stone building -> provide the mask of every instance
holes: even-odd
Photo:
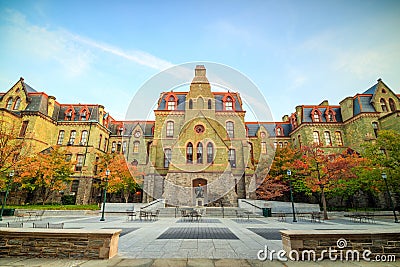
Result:
[[[100,104],[63,104],[58,102],[55,97],[34,90],[22,78],[5,93],[0,93],[0,120],[15,124],[20,131],[20,138],[24,137],[31,146],[33,154],[54,146],[61,146],[70,158],[75,160],[73,180],[69,189],[64,193],[75,195],[77,204],[95,203],[98,199],[100,191],[96,184],[96,162],[102,153],[123,153],[129,164],[137,165],[145,174],[141,201],[148,202],[161,197],[172,205],[237,205],[237,198],[251,198],[252,182],[257,163],[272,154],[276,147],[291,144],[298,146],[320,142],[327,150],[338,151],[349,148],[359,151],[361,144],[375,139],[379,129],[393,129],[400,132],[400,98],[381,80],[364,92],[344,99],[337,105],[330,105],[327,100],[318,105],[298,105],[290,116],[284,116],[282,122],[246,122],[240,93],[230,92],[213,92],[204,66],[197,66],[188,92],[177,92],[171,91],[161,93],[155,113],[155,121],[116,121]]]

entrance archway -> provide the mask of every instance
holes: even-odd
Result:
[[[195,206],[204,206],[204,205],[207,201],[207,180],[203,178],[197,178],[193,180],[192,181],[192,188],[193,186],[192,192],[192,196],[193,202]]]

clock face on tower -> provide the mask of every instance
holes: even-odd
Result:
[[[141,132],[140,131],[136,131],[134,134],[135,137],[138,138],[141,136]]]

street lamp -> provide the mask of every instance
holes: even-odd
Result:
[[[9,190],[13,176],[14,176],[14,170],[11,170],[9,174],[9,178],[7,182],[6,190],[5,195],[3,199],[2,206],[0,213],[0,221],[2,221],[3,211],[4,213],[4,207],[8,196]]]
[[[102,216],[100,220],[101,221],[105,221],[104,215],[105,211],[106,198],[106,194],[108,183],[108,177],[110,173],[110,170],[107,169],[105,173],[106,175],[105,184],[103,194],[103,203],[102,212]]]
[[[289,181],[290,192],[290,196],[292,207],[293,218],[293,222],[297,222],[295,214],[295,211],[293,197],[292,189],[291,180],[291,170],[287,170],[287,173]]]
[[[387,182],[387,175],[386,173],[382,173],[381,175],[383,179],[385,182],[386,187],[388,196],[389,196],[389,200],[391,207],[392,208],[395,220],[395,223],[399,223],[398,219],[397,218],[395,208],[393,203],[392,200],[391,196]]]

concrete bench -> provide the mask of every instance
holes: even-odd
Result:
[[[118,241],[121,230],[117,229],[101,229],[93,230],[71,229],[55,229],[21,228],[0,228],[0,257],[22,257],[59,258],[90,259],[109,259],[116,255],[118,251]]]
[[[399,258],[400,254],[400,232],[396,229],[392,230],[376,229],[370,229],[366,230],[282,230],[281,233],[283,248],[287,256],[292,250],[296,251],[301,255],[303,251],[312,251],[316,252],[316,258],[320,257],[323,250],[336,249],[340,254],[340,251],[357,250],[361,254],[367,250],[371,251],[371,258],[377,255],[394,255]],[[327,257],[328,253],[323,255]]]

